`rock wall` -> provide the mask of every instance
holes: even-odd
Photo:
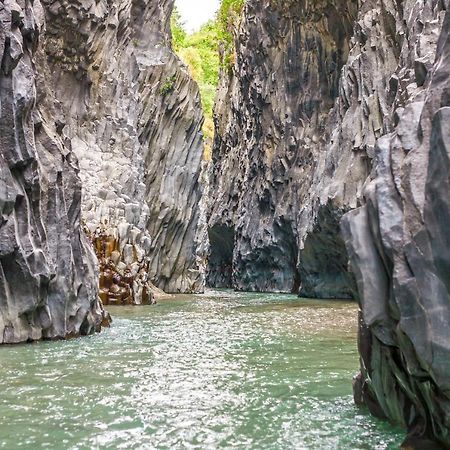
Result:
[[[337,231],[339,219],[351,205],[356,206],[355,195],[358,185],[368,174],[364,156],[357,157],[355,181],[349,180],[345,199],[333,199],[312,211],[311,188],[315,171],[322,169],[317,157],[330,141],[330,131],[326,125],[335,100],[339,94],[339,73],[348,58],[353,27],[357,12],[357,3],[349,0],[308,2],[287,1],[249,0],[246,4],[243,17],[237,33],[235,62],[232,68],[223,71],[215,112],[216,136],[213,151],[212,185],[209,218],[210,236],[218,226],[234,230],[233,270],[232,283],[235,288],[247,290],[300,292],[305,296],[349,298],[353,295],[352,276],[348,273],[345,247]],[[214,256],[215,248],[212,240],[212,263],[209,268],[208,283],[215,286],[229,264]]]
[[[436,43],[442,21],[442,3],[406,1],[360,2],[349,0],[326,0],[314,2],[247,0],[239,27],[236,31],[234,65],[222,73],[215,113],[216,136],[213,151],[213,161],[208,219],[211,237],[218,226],[233,230],[233,252],[231,284],[239,290],[292,291],[308,297],[351,298],[356,295],[356,285],[347,265],[348,257],[339,229],[341,216],[360,205],[364,185],[372,170],[377,140],[394,129],[397,120],[395,110],[422,90],[424,81],[434,57]],[[213,286],[227,273],[229,256],[220,256],[212,245],[208,281]],[[404,23],[411,25],[411,14],[417,22],[411,31]]]
[[[424,0],[341,1],[331,0],[313,2],[247,0],[235,40],[236,50],[234,66],[223,72],[215,113],[216,133],[213,157],[208,223],[212,245],[208,281],[212,285],[228,284],[243,290],[292,291],[315,297],[359,298],[361,305],[360,349],[362,371],[354,386],[357,403],[366,403],[373,413],[404,425],[410,434],[404,445],[416,448],[449,448],[449,355],[450,305],[448,289],[448,141],[447,108],[449,99],[448,48],[449,19],[443,20],[448,8],[447,1]],[[349,255],[353,274],[347,269]]]
[[[409,433],[404,445],[408,448],[450,448],[450,257],[449,253],[450,187],[449,183],[450,155],[450,10],[446,13],[437,48],[435,44],[444,14],[442,2],[426,2],[422,9],[405,1],[404,9],[397,12],[397,17],[404,18],[404,40],[400,50],[399,65],[393,77],[395,81],[395,99],[392,106],[395,128],[376,142],[373,175],[366,182],[362,206],[344,216],[343,229],[357,282],[361,301],[360,336],[361,372],[355,381],[355,398],[358,403],[366,403],[374,414],[391,419],[407,427]]]
[[[101,297],[106,303],[145,303],[150,301],[153,285],[168,292],[195,292],[203,290],[202,255],[197,252],[197,233],[200,213],[198,206],[201,194],[199,179],[203,147],[201,132],[203,117],[198,89],[170,47],[170,17],[174,0],[104,0],[96,1],[42,0],[47,21],[39,73],[43,83],[50,87],[47,106],[62,137],[78,158],[83,186],[82,212],[83,220],[96,247],[101,266]]]
[[[202,211],[198,206],[201,194],[199,179],[203,148],[200,130],[203,118],[197,86],[171,50],[169,23],[173,1],[105,0],[96,1],[8,0],[0,4],[0,52],[2,59],[0,78],[0,208],[0,343],[69,337],[93,332],[109,322],[98,295],[107,303],[151,303],[158,287],[170,292],[189,292],[203,290],[204,245],[200,245],[206,232],[199,224]],[[95,245],[100,271],[93,251],[87,235]]]
[[[74,154],[65,147],[53,129],[53,123],[48,121],[41,100],[44,91],[37,89],[37,72],[34,61],[45,27],[43,11],[40,2],[27,0],[17,3],[12,0],[0,3],[0,53],[1,57],[0,90],[0,343],[15,343],[33,340],[62,338],[91,333],[107,322],[98,294],[95,257],[80,224],[81,185]]]

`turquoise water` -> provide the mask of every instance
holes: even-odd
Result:
[[[0,449],[7,449],[279,449],[395,449],[401,441],[401,431],[373,418],[353,406],[351,395],[351,380],[358,367],[356,347],[356,305],[345,302],[322,302],[303,300],[291,296],[211,292],[204,296],[180,296],[149,307],[109,307],[114,319],[113,327],[97,335],[65,342],[49,342],[0,348]]]

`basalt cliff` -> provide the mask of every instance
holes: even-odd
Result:
[[[99,329],[105,319],[97,288],[98,273],[93,252],[81,226],[81,187],[75,155],[65,147],[61,138],[54,130],[54,125],[41,107],[42,92],[37,89],[38,77],[34,62],[38,51],[44,24],[42,6],[37,2],[25,2],[21,4],[5,1],[0,4],[0,54],[2,59],[0,78],[0,343],[13,343],[44,338],[50,339],[87,334]]]
[[[66,144],[78,158],[83,189],[82,217],[96,248],[101,268],[101,297],[105,302],[145,303],[151,300],[153,286],[168,292],[194,292],[203,290],[202,258],[196,250],[201,189],[198,181],[203,151],[201,130],[203,119],[198,87],[171,49],[170,18],[174,1],[147,1],[139,0],[95,1],[43,0],[46,22],[46,31],[42,40],[38,71],[44,84],[50,86],[47,107]]]
[[[215,112],[216,133],[211,168],[208,215],[208,230],[211,246],[207,283],[212,286],[231,286],[242,290],[294,292],[306,297],[359,299],[361,307],[359,342],[362,372],[355,380],[355,400],[368,406],[373,413],[408,428],[407,448],[448,448],[450,444],[450,332],[449,179],[449,111],[450,73],[449,48],[450,14],[448,2],[431,0],[378,1],[322,0],[314,2],[263,0],[248,0],[235,31],[235,52],[231,65],[223,68]]]
[[[108,322],[101,303],[128,304],[150,303],[158,288],[170,292],[190,292],[203,290],[202,256],[197,249],[202,230],[199,221],[201,210],[198,206],[201,194],[199,180],[203,148],[201,130],[203,118],[198,89],[185,68],[171,50],[170,19],[173,1],[130,1],[6,0],[0,3],[0,53],[2,57],[0,83],[0,342],[8,343],[68,337],[90,333]]]
[[[331,2],[265,1],[248,1],[236,35],[234,65],[223,69],[215,112],[216,134],[213,152],[211,200],[208,217],[211,252],[208,280],[209,285],[229,285],[243,290],[301,292],[302,296],[348,298],[353,296],[354,282],[347,269],[347,257],[344,244],[338,232],[338,224],[344,212],[356,205],[357,194],[369,172],[367,154],[354,148],[366,145],[374,132],[360,105],[355,105],[351,121],[361,112],[360,124],[359,143],[346,136],[332,136],[332,133],[344,134],[344,129],[336,129],[346,98],[340,96],[341,83],[340,74],[349,57],[358,8],[356,2],[344,1]],[[337,173],[337,157],[352,173],[351,178]],[[334,192],[326,193],[319,183]],[[325,161],[326,152],[334,155]]]

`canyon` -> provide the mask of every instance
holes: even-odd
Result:
[[[449,203],[450,5],[442,0],[365,1],[347,0],[246,0],[241,13],[229,23],[234,47],[226,59],[223,55],[214,115],[215,132],[211,162],[204,159],[202,128],[204,120],[198,86],[171,47],[170,19],[174,1],[112,0],[4,0],[0,6],[0,52],[3,61],[0,76],[0,343],[11,343],[89,335],[110,323],[104,304],[148,304],[164,293],[202,293],[205,286],[243,291],[294,293],[302,298],[353,299],[360,303],[358,344],[362,369],[354,381],[354,402],[408,430],[404,448],[450,448],[450,306]]]
[[[1,249],[3,318],[0,334],[4,343],[72,335],[99,328],[103,313],[98,293],[104,304],[133,304],[152,303],[156,292],[194,292],[203,290],[204,256],[197,250],[201,234],[199,204],[201,192],[199,184],[203,146],[200,130],[204,120],[197,86],[170,48],[170,29],[171,2],[48,1],[2,2],[2,88],[2,245]],[[97,259],[86,236],[93,242]]]
[[[409,430],[405,448],[449,448],[450,313],[448,239],[448,159],[449,53],[450,14],[446,3],[437,1],[365,2],[344,1],[284,2],[248,0],[235,31],[235,55],[232,67],[223,69],[215,111],[216,131],[211,174],[211,198],[208,221],[212,260],[208,270],[208,282],[215,286],[226,286],[245,291],[297,292],[301,297],[358,299],[361,307],[359,339],[361,371],[354,383],[356,403],[367,405],[373,414],[403,425]]]

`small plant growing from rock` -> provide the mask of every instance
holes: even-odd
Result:
[[[164,96],[174,91],[175,83],[176,79],[176,75],[174,74],[173,76],[167,77],[163,85],[161,86],[160,93]]]

